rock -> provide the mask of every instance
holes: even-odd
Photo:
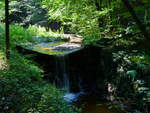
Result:
[[[83,39],[75,37],[71,37],[73,38],[70,38],[70,42],[73,43],[80,43],[81,44]]]
[[[81,44],[69,43],[65,43],[57,46],[52,47],[52,50],[63,51],[70,51],[74,49],[78,49],[81,48]]]

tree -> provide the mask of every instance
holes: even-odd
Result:
[[[134,10],[130,4],[128,0],[122,0],[122,1],[127,8],[130,13],[138,26],[142,33],[146,39],[149,39],[149,36],[147,32],[146,33],[146,28],[145,27],[141,22],[137,16]]]
[[[5,13],[4,15],[5,11],[5,6],[4,1],[0,1],[0,21],[3,21],[5,17]]]
[[[6,33],[5,31],[6,35],[6,58],[9,59],[10,53],[10,48],[9,35],[9,0],[5,0],[5,23]]]

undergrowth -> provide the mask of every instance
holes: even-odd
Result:
[[[27,29],[24,28],[20,26],[12,25],[10,27],[10,38],[11,42],[10,55],[10,59],[6,61],[7,65],[7,66],[3,68],[0,68],[0,112],[3,113],[34,113],[32,112],[41,113],[72,113],[81,112],[81,110],[77,108],[72,105],[68,105],[63,99],[63,96],[59,90],[54,86],[47,82],[43,80],[43,70],[39,68],[37,64],[33,61],[29,60],[26,59],[32,56],[27,56],[19,54],[15,48],[16,45],[30,41],[31,37],[37,37],[41,36],[42,37],[47,37],[52,35],[43,28],[40,28],[35,26],[31,26]],[[5,56],[5,33],[4,24],[0,23],[0,58]],[[0,61],[2,60],[1,58]]]

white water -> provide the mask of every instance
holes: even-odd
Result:
[[[62,89],[66,90],[64,91],[68,93],[69,91],[70,93],[70,84],[68,71],[67,68],[69,68],[65,66],[67,66],[67,55],[56,55],[56,66],[57,76],[56,74],[57,78],[57,87],[61,89]]]
[[[68,103],[76,102],[78,99],[80,95],[86,95],[86,94],[83,89],[81,85],[82,81],[79,75],[79,82],[78,86],[80,90],[81,91],[77,93],[73,93],[69,92],[64,94],[64,100]]]
[[[62,89],[64,89],[64,99],[67,103],[71,103],[72,102],[77,101],[79,96],[85,94],[83,90],[82,91],[81,82],[82,82],[80,78],[79,79],[79,85],[78,83],[80,90],[80,92],[78,93],[71,93],[70,88],[70,82],[68,68],[69,68],[68,65],[68,57],[65,53],[65,55],[56,55],[56,64],[57,78],[57,82],[56,86],[61,90]]]
[[[64,99],[67,103],[71,103],[77,101],[79,96],[82,95],[86,94],[84,92],[80,92],[78,93],[67,93],[64,95]]]

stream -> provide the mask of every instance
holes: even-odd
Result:
[[[64,92],[64,100],[69,104],[73,104],[78,107],[81,108],[82,108],[83,113],[125,113],[123,112],[113,108],[111,110],[110,102],[96,98],[98,95],[97,96],[91,95],[90,96],[86,90],[85,92],[85,86],[83,88],[83,79],[84,81],[84,85],[86,85],[87,86],[86,88],[89,89],[88,84],[89,86],[89,84],[85,82],[85,78],[81,78],[82,74],[80,74],[76,71],[74,71],[75,76],[71,75],[70,76],[69,68],[71,68],[69,65],[69,56],[67,56],[73,52],[80,51],[81,48],[82,50],[81,44],[67,43],[58,42],[59,45],[53,42],[49,42],[51,43],[40,43],[33,46],[28,45],[25,47],[23,48],[27,49],[31,49],[30,50],[48,55],[54,56],[54,61],[56,68],[55,73],[56,71],[55,78],[55,83],[56,87]],[[71,91],[71,89],[75,87],[79,90],[76,93]],[[81,64],[83,62],[81,58],[81,61],[79,56],[76,60],[80,61]],[[95,90],[92,84],[90,89],[92,93],[93,90]],[[77,65],[75,68],[79,68],[79,69],[77,70],[82,70],[82,65],[80,68]],[[86,76],[86,79],[91,80],[91,83],[94,84],[94,82]],[[50,67],[49,66],[49,71],[53,70]],[[75,81],[74,87],[72,87],[72,83],[74,83]],[[72,80],[72,76],[74,77],[74,81]],[[86,55],[85,57],[82,57],[85,59]],[[75,62],[74,62],[75,64],[77,63]]]
[[[70,82],[68,70],[67,61],[67,55],[56,55],[56,61],[57,77],[57,87],[61,89],[64,88],[65,90],[64,95],[64,99],[68,104],[72,103],[70,104],[75,104],[77,107],[82,108],[82,113],[125,113],[117,109],[111,108],[110,102],[109,102],[105,100],[101,100],[97,99],[95,95],[89,95],[86,91],[86,94],[80,85],[79,83],[80,92],[76,93],[72,93],[70,90]]]
[[[79,100],[74,104],[80,108],[82,108],[82,113],[124,113],[124,112],[115,108],[111,108],[111,102],[110,102],[106,100],[101,100],[94,97],[96,96],[92,95],[84,95],[83,97],[79,98]]]

